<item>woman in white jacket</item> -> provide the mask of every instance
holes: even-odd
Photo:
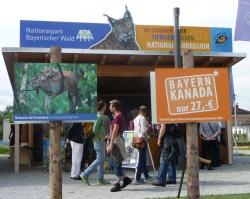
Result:
[[[138,115],[134,120],[134,136],[137,137],[142,137],[146,138],[148,130],[148,122],[147,118],[148,114],[148,111],[146,106],[140,106]],[[152,178],[153,177],[149,176],[146,164],[146,159],[147,145],[145,144],[143,148],[139,149],[138,148],[139,156],[137,165],[136,176],[134,182],[134,184],[139,184],[143,183],[143,180],[141,178],[141,173],[144,173],[144,176],[146,181]]]

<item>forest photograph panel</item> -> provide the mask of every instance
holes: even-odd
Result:
[[[14,77],[15,82],[14,97],[14,114],[33,114],[37,115],[42,114],[74,114],[82,113],[86,114],[91,113],[96,113],[97,89],[97,83],[96,64],[79,64],[57,63],[53,64],[47,63],[15,63],[14,68]]]

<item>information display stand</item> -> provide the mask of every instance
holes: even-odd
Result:
[[[129,168],[136,169],[137,165],[138,157],[139,155],[138,150],[132,147],[133,133],[135,132],[131,131],[124,131],[123,135],[125,140],[125,147],[127,156],[125,160],[124,160],[122,165],[124,169],[125,168]]]

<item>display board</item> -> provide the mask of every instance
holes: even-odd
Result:
[[[94,121],[96,118],[97,84],[96,64],[73,64],[63,63],[59,64],[39,63],[14,63],[14,76],[15,80],[14,91],[14,121],[19,123],[26,122],[36,122],[36,123],[52,121]]]
[[[52,46],[59,46],[63,48],[94,49],[108,49],[131,50],[169,51],[174,51],[174,26],[142,25],[135,25],[130,15],[125,15],[122,19],[109,21],[109,24],[68,22],[42,21],[38,21],[20,20],[20,47],[44,47],[49,48]],[[190,27],[180,27],[181,49],[184,50],[191,50],[195,52],[232,52],[232,32],[231,28],[210,27]]]
[[[122,166],[125,168],[135,168],[137,167],[138,155],[139,155],[138,150],[132,147],[132,143],[134,132],[132,131],[124,131],[123,136],[125,140],[125,147],[127,156],[125,161],[124,159]]]
[[[227,121],[231,119],[229,78],[228,69],[226,68],[195,68],[190,69],[155,69],[156,93],[156,105],[157,119],[158,123],[166,123],[195,122],[219,120]]]

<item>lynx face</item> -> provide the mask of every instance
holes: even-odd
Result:
[[[114,34],[116,38],[119,42],[126,42],[130,39],[134,39],[135,37],[135,31],[134,26],[130,12],[127,10],[122,18],[118,20],[114,19],[110,17],[108,17],[108,19],[112,29],[112,31]]]
[[[103,40],[96,44],[90,47],[92,49],[107,49],[128,50],[138,50],[140,49],[136,41],[135,36],[135,29],[132,17],[126,6],[126,11],[124,15],[121,19],[115,19],[105,14],[105,15],[108,19],[111,29],[111,31],[105,36],[104,40]]]

